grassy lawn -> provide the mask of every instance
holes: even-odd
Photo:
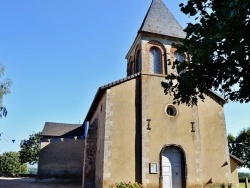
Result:
[[[245,188],[245,183],[240,183],[240,184],[239,188]],[[250,188],[250,183],[248,183],[248,187]]]

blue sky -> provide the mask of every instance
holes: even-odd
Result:
[[[3,134],[0,143],[0,153],[7,151],[19,151],[20,140],[28,138],[30,134],[42,131],[45,121],[68,123],[82,123],[89,107],[99,86],[106,84],[126,76],[126,63],[125,56],[134,40],[150,4],[152,0],[93,0],[89,1],[83,0],[0,0],[0,63],[6,66],[5,77],[11,78],[13,82],[10,95],[4,97],[4,104],[8,110],[7,118],[0,119],[0,130]],[[227,131],[235,135],[244,127],[250,127],[250,104],[242,104],[229,102],[225,107]],[[164,2],[183,27],[190,21],[188,17],[180,12],[178,5],[185,0],[164,0]],[[12,143],[12,139],[17,140]]]

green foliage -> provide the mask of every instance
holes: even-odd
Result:
[[[0,175],[11,176],[18,176],[20,174],[24,174],[28,173],[28,167],[26,163],[24,164],[21,163],[19,159],[19,153],[17,152],[6,152],[1,155],[0,156]]]
[[[19,152],[20,156],[20,160],[23,164],[24,163],[34,164],[38,162],[40,146],[41,132],[37,133],[35,133],[31,135],[30,135],[28,140],[22,140],[20,144],[20,146],[21,150]]]
[[[244,183],[246,182],[246,177],[239,177],[239,182]],[[249,181],[249,177],[248,180]],[[244,186],[244,188],[245,188],[245,187]],[[250,183],[250,182],[249,182],[249,183]]]
[[[241,178],[246,178],[246,176],[249,180],[250,178],[250,173],[239,172],[238,174],[239,178],[243,177]]]
[[[231,134],[229,132],[227,139],[228,137],[228,142],[231,143],[235,142],[235,137]]]
[[[223,182],[220,186],[222,188],[226,188],[226,186]]]
[[[5,69],[3,65],[1,63],[0,65],[0,118],[8,116],[7,115],[7,109],[3,106],[2,105],[3,100],[3,96],[10,93],[10,87],[12,83],[13,82],[9,79],[2,79],[2,77],[4,74]]]
[[[230,148],[230,144],[231,144],[235,142],[235,137],[231,134],[229,133],[227,138],[228,140],[229,152],[232,153],[233,152],[233,148],[231,146]]]
[[[136,182],[134,183],[129,182],[129,183],[124,182],[120,182],[120,183],[113,184],[108,187],[111,188],[142,188],[142,185]]]
[[[228,183],[226,187],[226,185],[227,184],[223,183],[219,186],[222,188],[227,188],[225,187],[229,188],[233,187],[233,184],[232,183]]]
[[[187,54],[190,58],[183,62],[175,61],[172,67],[178,70],[186,70],[183,74],[179,75],[175,74],[166,75],[166,81],[162,83],[165,94],[169,94],[173,95],[176,104],[185,103],[188,105],[196,105],[199,98],[203,101],[205,95],[209,89],[215,90],[222,94],[225,99],[233,101],[246,102],[250,102],[250,65],[249,61],[250,53],[250,37],[249,33],[250,27],[250,0],[228,0],[224,1],[212,0],[188,0],[186,5],[180,3],[181,11],[191,17],[195,17],[196,23],[189,23],[184,30],[187,34],[185,39],[181,40],[182,44],[173,44],[179,54]]]
[[[240,166],[245,167],[250,169],[250,149],[250,127],[247,128],[244,128],[236,137],[234,140],[229,141],[229,142],[231,145],[230,149],[230,153],[234,155],[242,160],[243,160],[244,164]]]

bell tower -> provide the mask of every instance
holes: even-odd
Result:
[[[174,49],[171,49],[171,44],[174,42],[178,43],[180,39],[185,37],[185,33],[175,18],[161,0],[152,0],[152,2],[145,17],[134,41],[129,51],[126,56],[127,62],[127,76],[129,76],[139,72],[150,74],[165,75],[171,73],[171,66],[167,62],[168,59],[174,59]]]

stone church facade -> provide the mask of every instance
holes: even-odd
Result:
[[[172,62],[177,58],[186,58],[176,53],[171,46],[173,42],[178,43],[180,39],[185,37],[183,30],[165,5],[161,0],[153,0],[134,41],[126,56],[127,62],[127,77],[103,86],[99,88],[85,119],[89,124],[89,129],[85,144],[85,148],[83,172],[83,188],[104,187],[119,182],[139,182],[148,188],[156,188],[208,187],[215,185],[232,183],[234,187],[238,185],[237,166],[241,161],[229,154],[226,127],[223,106],[226,101],[216,94],[209,91],[204,102],[199,101],[197,106],[191,107],[184,105],[173,105],[172,97],[164,94],[161,84],[167,74],[176,73],[167,62],[168,58]]]

